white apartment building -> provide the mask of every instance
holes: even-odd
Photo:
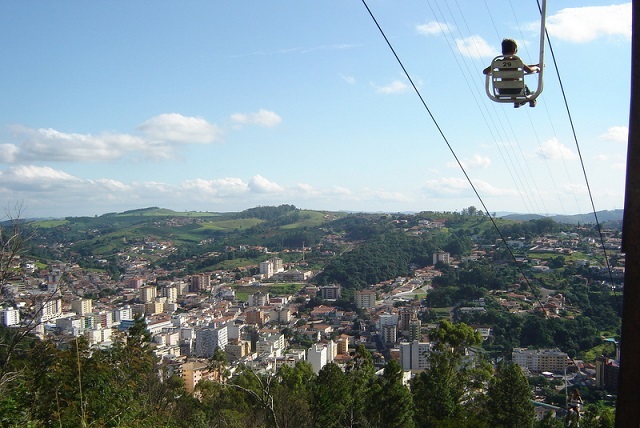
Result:
[[[539,350],[523,348],[514,348],[512,352],[512,359],[513,363],[518,364],[521,368],[526,369],[533,373],[539,373],[544,371],[560,373],[566,369],[569,359],[567,354],[556,348],[552,349],[543,349]]]
[[[327,352],[327,347],[322,344],[318,343],[313,345],[308,349],[307,354],[307,360],[311,365],[315,374],[318,374],[321,369],[328,363]]]
[[[399,319],[399,318],[398,314],[392,313],[386,313],[380,315],[377,324],[377,328],[379,332],[382,331],[383,327],[387,325],[392,325],[397,327]]]
[[[417,339],[412,342],[404,342],[400,343],[400,360],[403,370],[418,371],[422,371],[429,368],[429,355],[431,351],[431,344],[427,342],[419,342]]]
[[[132,307],[128,305],[123,307],[113,309],[112,312],[112,316],[113,320],[115,323],[119,323],[123,320],[133,320],[133,312]]]
[[[196,356],[209,358],[213,356],[215,351],[218,347],[224,350],[228,341],[227,328],[226,324],[219,327],[211,327],[197,328],[195,331],[195,347],[194,352]]]
[[[266,278],[270,278],[272,276],[276,273],[283,272],[284,270],[283,264],[283,260],[276,257],[260,263],[260,274]]]
[[[10,327],[12,326],[16,326],[20,324],[20,314],[19,310],[12,308],[7,308],[0,311],[0,320],[4,326]]]
[[[58,297],[51,298],[38,298],[36,301],[36,314],[39,315],[41,322],[46,322],[61,317],[63,313],[62,310],[62,299]]]

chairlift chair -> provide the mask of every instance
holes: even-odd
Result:
[[[528,73],[525,72],[524,64],[520,58],[514,55],[509,56],[501,55],[494,58],[491,64],[491,70],[486,76],[485,84],[486,92],[490,99],[496,102],[503,103],[526,103],[534,100],[539,96],[543,89],[544,51],[545,47],[544,44],[546,32],[545,19],[546,21],[546,0],[542,0],[540,9],[541,15],[539,61],[539,65],[538,80],[536,89],[527,94],[525,90],[525,77]]]

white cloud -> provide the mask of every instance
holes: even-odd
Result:
[[[182,185],[182,188],[186,190],[193,190],[205,193],[210,196],[226,196],[242,194],[248,192],[249,186],[239,178],[232,178],[229,177],[221,179],[206,180],[199,178],[185,181]]]
[[[431,194],[442,196],[465,195],[472,195],[473,191],[470,184],[466,179],[453,177],[446,177],[442,178],[429,180],[425,183],[424,190]],[[481,196],[517,196],[518,192],[514,190],[495,186],[485,181],[476,179],[472,181]]]
[[[14,144],[0,144],[0,162],[9,163],[13,163],[17,158],[19,152],[19,148]]]
[[[608,36],[621,36],[630,40],[631,36],[631,2],[626,4],[603,6],[592,6],[573,8],[566,8],[553,15],[547,17],[546,27],[552,37],[558,38],[577,43],[589,42],[598,38]],[[532,24],[532,27],[540,24]]]
[[[14,144],[4,144],[0,146],[0,162],[32,162],[36,161],[61,162],[89,162],[118,160],[126,156],[131,157],[139,156],[154,159],[164,159],[176,157],[175,146],[187,144],[208,144],[220,140],[222,133],[218,127],[210,124],[202,118],[188,117],[178,114],[161,114],[150,119],[138,126],[137,130],[141,132],[141,136],[124,133],[105,132],[97,135],[76,133],[67,133],[51,128],[34,129],[19,125],[9,126],[13,138],[17,140]]]
[[[398,80],[396,80],[385,86],[376,86],[376,92],[380,93],[389,94],[393,94],[405,92],[408,88],[408,85]]]
[[[548,160],[560,160],[558,159],[572,160],[577,159],[577,155],[572,151],[564,145],[559,142],[556,138],[552,138],[542,144],[538,150],[536,150],[536,154],[540,157],[544,158]]]
[[[17,150],[13,151],[13,161],[36,161],[40,160],[51,161],[89,161],[112,160],[122,157],[125,153],[147,149],[145,141],[141,138],[125,134],[106,133],[99,135],[72,133],[64,133],[51,128],[43,129],[33,129],[18,125],[10,127],[14,137],[21,141],[16,144]]]
[[[456,39],[456,46],[461,55],[471,58],[491,58],[496,56],[497,54],[496,48],[491,46],[488,42],[481,37],[476,35],[460,39]]]
[[[407,196],[400,192],[387,191],[383,190],[378,190],[374,193],[376,198],[386,201],[405,202],[411,200]]]
[[[609,141],[623,143],[627,143],[628,139],[628,135],[629,131],[627,126],[613,126],[608,129],[607,132],[599,136],[599,139],[606,141]]]
[[[355,77],[351,76],[343,75],[344,74],[339,74],[340,78],[347,83],[351,85],[353,85],[357,82],[356,81]]]
[[[36,191],[45,191],[53,188],[57,188],[81,182],[82,180],[65,172],[45,166],[25,165],[19,165],[0,172],[0,182],[2,182],[2,187],[14,190],[28,191],[32,192]]]
[[[284,190],[284,188],[276,183],[270,181],[264,177],[256,175],[249,180],[248,186],[250,190],[256,193],[282,193]]]
[[[419,34],[428,36],[431,35],[438,35],[444,33],[450,33],[455,27],[451,25],[446,23],[442,23],[435,21],[430,21],[430,22],[416,26],[416,29]]]
[[[346,196],[352,195],[352,191],[344,187],[338,186],[333,186],[331,190],[330,189],[329,194],[333,195],[337,195]]]
[[[276,126],[281,123],[282,120],[281,117],[274,112],[264,109],[260,109],[258,112],[245,114],[240,113],[236,113],[231,115],[231,119],[235,122],[245,125],[252,124],[271,128]]]
[[[429,180],[425,183],[425,189],[432,193],[443,195],[448,195],[459,194],[464,191],[472,190],[467,180],[461,178],[449,177],[442,178]]]
[[[149,139],[162,142],[170,142],[188,144],[206,144],[218,141],[221,137],[221,130],[216,126],[208,123],[205,119],[197,117],[189,117],[174,113],[168,113],[156,116],[146,121],[138,126],[138,130],[145,134]]]
[[[476,154],[471,158],[461,160],[461,164],[465,169],[482,168],[488,168],[491,164],[491,160],[489,157]],[[451,168],[459,168],[459,165],[455,162],[450,162],[446,165]]]

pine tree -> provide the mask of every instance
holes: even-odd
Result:
[[[492,426],[498,426],[508,428],[521,428],[532,427],[535,421],[534,407],[531,401],[531,391],[527,380],[519,366],[515,364],[504,364],[499,367],[497,372],[490,382],[488,390],[488,401],[487,406],[489,414],[489,420]]]

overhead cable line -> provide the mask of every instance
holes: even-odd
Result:
[[[501,120],[493,119],[497,114],[496,108],[492,104],[494,115],[491,115],[489,110],[483,109],[483,105],[479,102],[477,96],[481,99],[485,98],[484,92],[479,91],[477,85],[471,85],[467,76],[474,76],[478,67],[470,68],[464,56],[456,55],[453,47],[456,43],[452,34],[452,29],[443,27],[439,19],[436,19],[454,59],[464,78],[470,93],[473,97],[477,107],[493,139],[497,149],[516,189],[525,207],[530,212],[540,212],[535,200],[531,200],[530,195],[533,194],[530,184],[524,176],[518,172],[525,171],[519,161],[518,157],[514,155],[517,165],[514,164],[514,159],[509,150],[509,145],[505,143],[507,139],[506,136],[516,136],[512,128],[510,132],[507,132]],[[436,2],[437,14],[431,1],[427,0],[427,4],[436,18],[440,17],[443,22],[447,21],[437,1]],[[456,29],[460,28],[451,9],[447,2],[447,9],[448,9]],[[473,45],[478,55],[481,52],[474,40]],[[467,30],[470,34],[469,28],[463,15],[461,14]],[[465,67],[462,67],[461,60]],[[484,110],[487,110],[486,115]]]
[[[512,250],[487,207],[475,186],[458,157],[443,131],[435,117],[429,108],[426,102],[389,40],[365,0],[361,0],[363,4],[397,61],[421,102],[448,148],[464,175],[487,215],[514,262],[515,262],[518,269],[539,305],[542,309],[542,304],[538,294],[524,272],[517,260]],[[544,315],[548,318],[548,313]]]
[[[556,58],[550,39],[548,32],[545,27],[545,33],[548,44],[558,79],[565,106],[576,147],[580,162],[593,213],[600,242],[602,248],[606,266],[612,286],[614,284],[612,272],[612,268],[609,262],[609,258],[607,253],[603,235],[597,213],[594,201],[585,166],[579,144],[575,127],[562,81],[557,63]],[[621,312],[622,307],[617,293],[613,292]],[[540,11],[541,11],[540,0],[536,0]]]

